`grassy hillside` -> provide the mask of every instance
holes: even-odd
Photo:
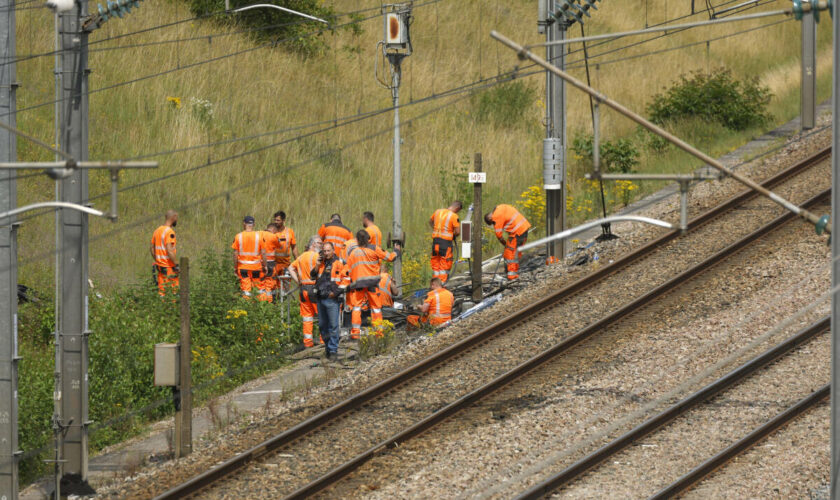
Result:
[[[126,18],[111,20],[91,36],[90,89],[106,89],[91,95],[90,156],[94,159],[150,158],[161,161],[160,169],[121,175],[120,222],[91,221],[91,276],[96,285],[108,287],[148,274],[147,240],[168,207],[180,210],[179,247],[183,255],[197,255],[202,249],[227,249],[245,214],[253,214],[262,225],[278,208],[287,211],[302,241],[335,210],[342,213],[348,226],[358,228],[361,211],[372,210],[385,233],[390,229],[392,172],[390,111],[350,122],[345,118],[389,108],[391,95],[374,80],[375,46],[382,36],[378,0],[324,0],[338,12],[360,11],[359,30],[343,29],[318,34],[327,50],[306,58],[283,47],[260,47],[247,34],[234,34],[209,19],[187,21],[158,29],[151,28],[191,17],[186,4],[175,0],[146,0]],[[404,220],[414,252],[426,252],[424,220],[466,181],[440,175],[466,169],[474,152],[482,151],[489,182],[485,204],[516,200],[527,187],[540,183],[544,77],[536,73],[522,78],[525,87],[491,88],[491,99],[464,94],[425,100],[431,96],[509,71],[518,63],[514,55],[488,37],[494,28],[518,41],[532,43],[542,40],[536,29],[536,1],[442,0],[416,3],[412,28],[414,54],[405,61],[402,87]],[[781,20],[775,18],[695,29],[666,36],[637,37],[589,45],[593,86],[635,110],[642,111],[652,96],[685,72],[725,67],[739,77],[755,75],[775,93],[771,109],[778,124],[798,114],[799,84],[799,24],[793,20],[727,38],[716,38]],[[53,100],[53,56],[31,58],[19,64],[19,127],[53,143],[53,105],[33,107]],[[604,0],[586,23],[587,34],[633,29],[687,15],[689,2]],[[51,213],[26,220],[20,234],[21,282],[48,289],[52,282],[53,217]],[[52,16],[43,9],[24,9],[18,13],[18,49],[20,56],[50,52],[54,44]],[[698,145],[717,154],[734,147],[761,131],[735,134],[710,126],[692,128]],[[581,93],[569,90],[569,137],[591,130],[588,102]],[[44,177],[22,179],[18,201],[23,204],[52,198],[55,185]],[[830,22],[820,23],[820,100],[827,98],[830,78]],[[640,170],[689,168],[692,163],[678,153],[643,154]],[[635,128],[605,109],[601,120],[608,139],[632,134]],[[514,108],[522,118],[509,120],[486,108],[494,99],[507,101],[515,92],[520,98]],[[20,141],[21,160],[51,160],[51,155]],[[585,77],[578,44],[568,58],[574,76]],[[91,196],[107,193],[107,177],[98,173],[91,178]],[[779,9],[789,1],[766,2],[760,9]],[[570,184],[580,190],[584,184],[572,177]],[[163,182],[142,183],[163,176],[172,176]],[[106,207],[106,198],[96,198],[95,206]],[[155,157],[156,151],[182,150]],[[706,19],[706,12],[685,19]]]

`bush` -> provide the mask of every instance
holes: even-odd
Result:
[[[618,139],[615,141],[604,141],[599,145],[601,169],[606,172],[615,173],[631,173],[635,171],[634,168],[638,163],[639,153],[633,141],[626,139]],[[591,134],[586,136],[578,136],[573,140],[571,148],[576,155],[576,159],[588,162],[590,166],[593,159],[594,138]]]
[[[655,96],[647,108],[651,121],[661,126],[684,117],[701,117],[709,121],[714,121],[732,130],[740,130],[763,125],[772,118],[766,109],[772,96],[768,87],[761,86],[757,78],[749,78],[743,81],[735,80],[729,70],[720,69],[710,74],[699,72],[681,76],[678,82],[664,92]]]
[[[536,97],[536,91],[520,80],[496,86],[473,96],[472,101],[475,119],[480,122],[488,122],[497,127],[513,127],[523,122],[530,107],[534,104]]]
[[[309,21],[299,16],[270,8],[254,9],[230,15],[218,16],[213,14],[225,11],[225,0],[189,0],[190,11],[197,16],[212,16],[211,19],[222,24],[233,25],[255,29],[251,32],[255,40],[262,43],[273,41],[284,41],[294,50],[306,56],[312,56],[322,53],[326,50],[326,44],[322,41],[323,32],[313,36],[312,32],[324,29],[325,25],[313,21]],[[318,0],[279,0],[277,5],[333,22],[336,13],[332,8],[324,5]],[[254,4],[252,0],[230,0],[230,8],[234,9]],[[348,28],[355,32],[361,29],[356,19]]]

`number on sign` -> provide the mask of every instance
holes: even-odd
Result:
[[[468,172],[468,178],[470,183],[486,183],[486,172]]]

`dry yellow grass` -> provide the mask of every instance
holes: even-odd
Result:
[[[209,163],[213,165],[121,194],[119,223],[92,220],[91,273],[97,283],[115,284],[148,272],[148,237],[167,208],[180,208],[179,244],[182,254],[196,256],[203,248],[226,249],[244,214],[254,214],[262,226],[276,209],[286,209],[302,241],[334,211],[343,213],[346,225],[357,229],[362,210],[373,210],[383,231],[390,229],[392,170],[391,113],[387,113],[252,154],[248,152],[331,124],[158,157],[162,167],[155,171],[122,175],[122,187]],[[390,106],[390,94],[374,81],[375,44],[382,36],[379,15],[362,23],[364,34],[354,37],[347,29],[321,35],[330,50],[325,55],[304,60],[280,48],[262,48],[91,95],[91,159],[127,158],[344,117]],[[471,118],[472,102],[467,98],[421,118],[417,117],[457,97],[412,104],[425,97],[512,69],[516,57],[488,37],[492,28],[526,44],[541,41],[535,25],[536,5],[534,1],[444,0],[415,7],[412,34],[415,52],[404,65],[402,151],[404,224],[418,252],[425,221],[433,209],[444,205],[437,176],[440,166],[453,167],[480,150],[492,187],[487,204],[513,200],[528,186],[541,182],[542,99],[533,102],[527,119],[537,125],[496,128]],[[590,56],[596,56],[591,72],[595,87],[640,112],[651,97],[685,71],[724,66],[739,76],[758,75],[779,96],[773,106],[788,113],[798,91],[799,24],[790,22],[714,42],[666,52],[656,56],[617,60],[720,36],[771,22],[763,20],[690,30],[612,53],[605,52],[641,39],[635,38],[590,47]],[[94,89],[256,47],[246,35],[218,36],[224,29],[209,21],[194,21],[92,45],[90,87]],[[91,43],[190,16],[186,5],[176,0],[146,0],[126,18],[111,20],[91,36]],[[33,261],[31,257],[52,249],[53,217],[49,215],[28,220],[21,231],[22,281],[51,282],[50,258]],[[587,21],[587,34],[643,27],[645,23],[645,2],[605,0]],[[53,100],[52,56],[19,63],[19,109]],[[22,10],[18,17],[18,50],[21,55],[53,50],[52,18],[45,10]],[[20,113],[19,126],[52,143],[52,105]],[[590,129],[588,101],[580,93],[569,90],[569,134]],[[649,25],[687,13],[688,2],[650,0],[647,7]],[[20,204],[52,198],[53,183],[41,178],[20,182]],[[632,132],[632,124],[605,111],[602,127],[609,138]],[[326,0],[339,12],[379,7],[379,1]],[[211,119],[201,119],[190,99],[208,100],[214,114]],[[50,159],[50,155],[21,144],[21,159]],[[101,49],[187,38],[198,40],[113,50]],[[106,178],[91,179],[91,196],[106,192]],[[541,95],[544,77],[537,75],[524,80]],[[760,8],[773,10],[789,3],[780,0]],[[830,42],[830,33],[821,33],[821,48]],[[577,64],[571,73],[584,78],[583,69]],[[569,55],[570,64],[581,59],[579,51]],[[178,110],[167,97],[181,98]],[[239,153],[243,156],[227,162],[219,160]],[[822,55],[820,69],[831,61]],[[218,195],[241,185],[227,197]],[[820,32],[831,29],[824,21]]]

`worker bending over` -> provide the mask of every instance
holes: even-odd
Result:
[[[445,284],[454,259],[453,252],[453,241],[460,233],[460,223],[457,213],[462,209],[462,203],[456,200],[451,203],[449,207],[436,210],[430,218],[429,223],[433,230],[432,238],[431,265],[433,277],[438,278]]]
[[[346,257],[345,247],[348,240],[352,238],[351,230],[342,224],[340,214],[336,213],[331,215],[331,220],[320,227],[318,231],[318,235],[323,242],[329,242],[333,244],[335,248],[335,252],[340,258],[345,259]]]
[[[325,353],[327,360],[337,356],[339,337],[339,317],[343,299],[350,278],[345,271],[343,261],[335,255],[332,243],[324,242],[317,260],[317,266],[311,270],[310,276],[315,282],[315,289],[317,293],[317,308],[319,319],[319,327],[321,337],[325,343]]]
[[[394,300],[399,294],[399,292],[394,281],[388,272],[380,272],[380,280],[378,285],[378,289],[381,295],[381,305],[384,307],[394,307]]]
[[[414,326],[418,326],[422,323],[438,326],[451,320],[452,309],[454,304],[454,297],[452,293],[444,287],[442,281],[436,277],[430,280],[430,289],[424,302],[420,308],[423,314],[422,316],[416,315],[409,315],[407,318],[408,323]]]
[[[260,281],[264,276],[267,262],[264,248],[262,247],[260,234],[254,230],[255,220],[253,216],[246,216],[243,220],[243,231],[237,234],[231,247],[233,249],[235,273],[240,282],[240,288],[243,297],[250,300],[254,288],[259,289]]]
[[[356,233],[357,246],[347,256],[346,263],[350,280],[347,297],[348,306],[352,308],[351,317],[351,339],[359,339],[361,331],[362,315],[362,305],[366,301],[371,311],[371,322],[382,321],[382,298],[378,288],[380,278],[380,260],[393,261],[402,253],[399,243],[395,243],[395,252],[385,252],[380,247],[370,244],[369,235],[365,230],[361,230]]]
[[[322,242],[318,236],[312,236],[305,251],[290,265],[289,271],[293,280],[300,285],[300,314],[303,326],[303,342],[305,347],[313,347],[314,316],[318,314],[317,303],[314,290],[316,282],[311,276],[312,271],[318,267],[318,260]]]
[[[179,285],[179,265],[175,262],[176,252],[176,239],[174,228],[177,224],[178,214],[173,210],[167,210],[164,224],[156,229],[151,237],[150,252],[154,262],[155,274],[159,295],[165,296],[167,289],[175,294]]]
[[[497,238],[504,247],[503,257],[506,265],[508,281],[518,279],[519,275],[519,260],[522,254],[517,249],[527,242],[527,233],[531,226],[524,216],[515,209],[512,205],[501,204],[494,207],[492,211],[485,215],[484,219],[487,224],[493,227]],[[503,237],[503,230],[508,233],[507,243]]]

